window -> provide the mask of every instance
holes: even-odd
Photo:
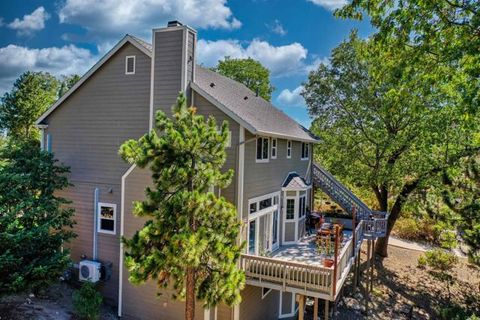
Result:
[[[269,293],[270,293],[272,289],[271,288],[267,288],[263,287],[262,290],[262,299]]]
[[[116,204],[98,203],[98,210],[97,231],[101,233],[114,234],[116,233],[115,223],[116,215]]]
[[[257,203],[255,202],[256,203],[251,203],[250,205],[250,209],[249,213],[251,214],[256,212],[257,210]]]
[[[135,56],[127,56],[126,59],[125,74],[135,74]]]
[[[291,158],[292,145],[292,141],[290,140],[288,140],[287,143],[287,158]]]
[[[51,134],[47,134],[46,141],[47,139],[46,144],[46,151],[50,153],[52,152],[52,138]]]
[[[287,199],[286,210],[286,219],[289,220],[293,220],[295,217],[295,199]]]
[[[277,157],[277,140],[276,138],[272,138],[271,154],[271,158],[274,159],[278,158]]]
[[[301,160],[305,160],[309,159],[309,144],[303,142],[302,145],[301,156]]]
[[[306,210],[306,198],[307,197],[303,196],[299,198],[299,217],[301,218],[305,216]]]
[[[257,147],[256,158],[256,162],[268,162],[269,156],[268,158],[269,148],[269,138],[260,137],[258,138],[257,139]]]
[[[261,210],[269,207],[272,206],[272,198],[266,198],[268,199],[261,200],[259,203],[259,209]]]
[[[256,220],[253,220],[249,222],[249,232],[248,249],[248,253],[253,255],[256,254]]]
[[[278,241],[278,231],[279,215],[279,211],[277,210],[275,210],[273,214],[272,233],[272,245],[275,247],[277,245]]]

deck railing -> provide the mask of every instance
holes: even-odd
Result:
[[[363,232],[365,237],[368,238],[373,238],[384,237],[386,234],[388,219],[386,218],[374,218],[370,220],[363,220],[364,228]]]
[[[285,289],[288,286],[303,290],[316,291],[323,294],[332,295],[333,272],[333,268],[328,268],[320,266],[304,264],[265,257],[242,254],[241,259],[241,267],[244,271],[247,278],[261,282],[271,282],[275,284],[280,285]]]

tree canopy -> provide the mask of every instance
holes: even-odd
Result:
[[[271,99],[271,94],[275,89],[270,82],[270,71],[259,62],[251,58],[243,59],[234,59],[227,57],[225,59],[218,62],[218,65],[212,69],[223,75],[241,83],[242,83],[251,90],[259,93],[257,94],[269,102]]]
[[[48,73],[42,72],[34,72],[26,71],[15,82],[13,88],[10,92],[5,93],[1,100],[0,109],[0,130],[6,131],[7,135],[15,139],[23,139],[38,138],[38,130],[33,126],[36,120],[60,97],[80,79],[79,75],[62,76],[60,80]]]
[[[456,90],[458,83],[454,77],[449,76],[452,66],[438,64],[430,56],[416,55],[414,49],[395,42],[384,43],[371,40],[360,40],[354,32],[349,39],[333,50],[330,64],[323,64],[310,74],[303,93],[309,112],[314,118],[312,128],[321,139],[316,154],[324,165],[345,180],[362,188],[371,190],[377,200],[379,210],[390,212],[387,237],[378,241],[377,253],[386,256],[388,237],[408,197],[431,177],[456,164],[460,159],[477,153],[479,149],[478,128],[478,118],[466,115],[464,96]]]
[[[11,144],[9,140],[0,150],[0,291],[0,295],[42,288],[59,278],[70,264],[69,250],[61,249],[63,245],[75,236],[70,229],[73,225],[73,209],[64,206],[70,202],[54,194],[59,190],[66,188],[69,184],[65,174],[68,173],[68,168],[58,165],[51,154],[40,150],[37,141],[17,142]]]
[[[156,115],[155,129],[138,140],[129,140],[122,145],[120,153],[125,160],[152,171],[153,187],[146,189],[146,201],[135,202],[134,215],[149,218],[143,227],[130,239],[123,239],[126,246],[126,265],[130,273],[130,281],[137,284],[153,278],[161,289],[171,284],[175,290],[174,298],[186,299],[186,319],[194,319],[195,299],[203,301],[204,307],[210,308],[222,302],[231,305],[240,303],[240,292],[244,286],[245,278],[243,272],[237,269],[236,263],[240,256],[241,248],[237,243],[240,227],[237,217],[235,207],[224,198],[216,196],[213,189],[226,187],[230,182],[233,171],[221,172],[227,156],[225,150],[228,137],[228,124],[224,122],[220,130],[212,116],[207,120],[202,116],[197,115],[194,107],[187,108],[185,97],[182,93],[173,109],[173,118],[168,118],[165,113],[158,111]]]
[[[54,76],[48,73],[40,72],[30,72],[26,71],[15,82],[12,90],[4,95],[0,107],[0,123],[1,129],[6,130],[8,135],[15,138],[23,138],[28,139],[33,137],[38,139],[38,133],[34,126],[35,120],[53,104],[57,98],[59,82]]]

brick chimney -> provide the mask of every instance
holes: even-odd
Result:
[[[195,53],[197,37],[197,31],[177,21],[169,21],[166,28],[153,29],[152,36],[153,55],[152,56],[152,77],[150,103],[151,118],[150,125],[151,129],[154,122],[154,117],[156,110],[160,109],[171,115],[171,107],[175,102],[180,91],[185,92],[189,102],[191,95],[190,83],[194,80],[195,58]]]

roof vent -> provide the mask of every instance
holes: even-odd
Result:
[[[168,27],[176,27],[184,25],[180,22],[176,20],[171,20],[173,21],[168,21],[167,26]]]
[[[248,96],[246,96],[245,95],[244,100],[247,100],[248,98]]]
[[[211,88],[214,88],[215,87],[215,83],[211,82],[210,85]]]

